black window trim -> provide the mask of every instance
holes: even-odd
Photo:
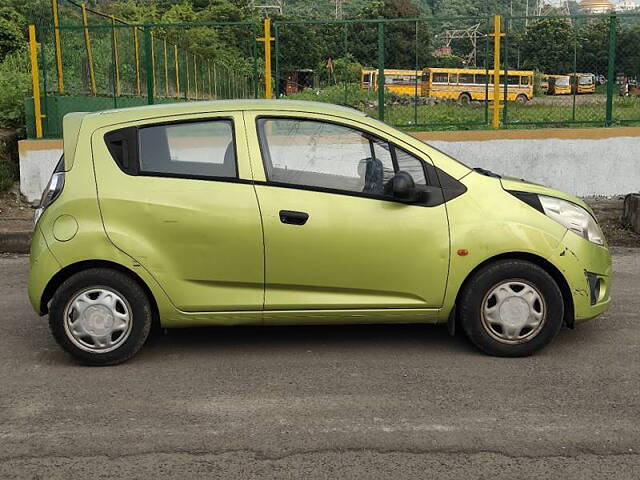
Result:
[[[182,119],[164,121],[118,128],[107,132],[103,135],[103,139],[112,158],[121,171],[129,176],[138,176],[160,178],[177,178],[191,180],[200,180],[246,184],[252,184],[253,180],[249,179],[240,178],[238,159],[238,145],[234,117],[227,115],[222,116]],[[235,177],[224,177],[208,175],[186,174],[150,171],[140,169],[140,153],[139,130],[145,128],[196,123],[214,122],[221,120],[230,121],[232,138],[234,149]],[[136,142],[134,154],[129,157],[133,162],[134,168],[128,171],[120,163],[111,153],[106,136],[115,132],[126,129],[134,129]]]
[[[271,154],[260,121],[264,119],[274,119],[312,121],[327,123],[346,128],[350,128],[359,132],[371,142],[372,137],[388,143],[395,170],[397,163],[395,148],[400,149],[418,160],[422,167],[427,189],[435,189],[443,191],[438,178],[437,185],[430,184],[431,179],[427,172],[426,161],[390,140],[381,137],[361,128],[325,118],[320,119],[282,114],[271,115],[267,114],[256,115],[255,122],[255,128],[259,146],[266,181],[253,181],[257,185],[272,186],[280,188],[286,188],[350,196],[408,205],[391,197],[326,187],[313,186],[274,181],[270,179],[266,162],[271,162]],[[430,201],[426,202],[408,204],[413,206],[430,207],[439,205],[445,202],[436,200],[435,202]]]

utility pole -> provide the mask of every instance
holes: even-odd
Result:
[[[258,10],[260,17],[269,17],[269,12],[273,12],[279,15],[283,15],[283,0],[252,0],[249,6],[253,9]]]

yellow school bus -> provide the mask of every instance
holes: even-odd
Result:
[[[590,73],[572,73],[568,74],[571,78],[571,93],[584,94],[591,94],[595,93],[595,76]]]
[[[541,84],[541,89],[546,92],[547,95],[563,95],[572,94],[571,90],[570,77],[567,75],[550,75],[552,74],[543,76]]]
[[[485,101],[487,97],[487,89],[490,101],[493,97],[493,70],[450,68],[425,68],[422,75],[421,88],[423,96],[454,99],[463,104],[467,104],[472,100]],[[507,83],[507,100],[525,102],[533,98],[533,71],[508,70]],[[500,71],[500,98],[504,101],[504,71]]]
[[[421,71],[417,70],[385,69],[384,72],[385,86],[385,90],[400,94],[413,96],[417,93],[419,96],[421,91],[420,85]],[[361,73],[361,88],[366,90],[377,91],[378,83],[378,69],[363,69]]]

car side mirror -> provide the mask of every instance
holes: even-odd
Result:
[[[417,197],[417,193],[415,183],[412,176],[408,173],[404,171],[398,171],[387,184],[387,192],[390,196],[399,201],[409,203],[416,201]]]

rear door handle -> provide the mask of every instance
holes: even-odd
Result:
[[[293,211],[285,210],[281,210],[279,213],[280,220],[282,223],[296,225],[304,225],[307,221],[309,217],[309,214],[305,212]]]

